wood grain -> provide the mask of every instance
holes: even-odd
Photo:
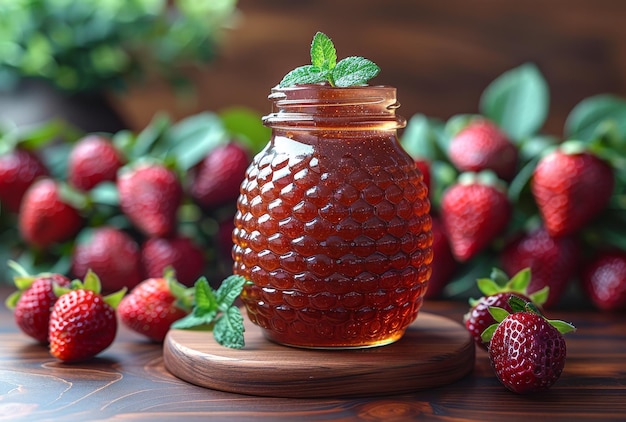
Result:
[[[332,397],[371,396],[404,393],[442,386],[454,382],[467,375],[473,369],[475,357],[472,339],[462,325],[444,317],[421,312],[417,319],[407,330],[403,338],[390,345],[374,348],[354,350],[309,350],[282,346],[266,340],[259,328],[246,319],[246,346],[240,350],[226,348],[216,343],[210,333],[200,331],[170,330],[164,345],[164,362],[167,369],[180,378],[194,384],[214,389],[245,394],[280,397]]]
[[[286,398],[264,397],[230,393],[193,385],[174,376],[163,365],[162,345],[149,342],[121,326],[114,344],[92,361],[71,365],[61,364],[50,356],[46,348],[35,343],[19,331],[10,313],[4,306],[0,306],[0,421],[20,422],[41,421],[171,421],[175,420],[224,422],[341,421],[487,421],[526,422],[530,420],[551,421],[626,421],[626,318],[624,313],[604,314],[586,309],[549,313],[550,317],[572,322],[578,329],[567,336],[568,357],[562,376],[550,390],[537,396],[519,396],[508,391],[497,381],[485,352],[477,349],[474,371],[459,380],[441,387],[394,395],[351,398]],[[467,309],[467,302],[427,301],[422,311],[460,322]],[[0,285],[0,304],[12,290]]]

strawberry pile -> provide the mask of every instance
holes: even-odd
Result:
[[[141,132],[121,131],[117,133],[79,133],[76,128],[54,122],[30,130],[0,130],[0,262],[17,261],[30,273],[55,272],[71,278],[83,279],[91,268],[98,276],[105,294],[125,288],[131,289],[147,278],[161,277],[168,266],[175,271],[177,280],[189,287],[202,275],[210,274],[211,279],[230,273],[230,235],[240,183],[253,154],[268,140],[268,134],[257,116],[245,110],[233,110],[222,114],[202,113],[175,123],[159,115]],[[2,270],[0,277],[10,280]]]
[[[582,100],[569,115],[562,135],[547,135],[540,131],[549,111],[548,86],[538,69],[530,63],[503,73],[486,88],[480,100],[479,113],[456,115],[444,121],[422,115],[413,115],[401,137],[402,144],[415,160],[429,186],[432,205],[434,262],[427,298],[474,296],[475,279],[495,267],[502,268],[509,278],[528,267],[533,275],[526,293],[531,294],[549,286],[549,293],[542,307],[549,308],[583,302],[603,310],[626,309],[626,137],[626,100],[608,95],[599,95]]]

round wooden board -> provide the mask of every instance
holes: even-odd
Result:
[[[261,329],[245,318],[245,347],[239,350],[226,348],[216,343],[211,333],[204,331],[180,330],[171,329],[165,340],[163,353],[165,366],[171,373],[187,382],[212,389],[243,394],[277,397],[349,397],[396,394],[437,387],[451,383],[467,375],[474,367],[475,347],[471,336],[461,324],[450,319],[427,313],[420,313],[401,339],[392,344],[373,348],[350,350],[314,350],[294,348],[276,344],[264,338]]]

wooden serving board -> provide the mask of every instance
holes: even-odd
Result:
[[[407,330],[403,338],[392,344],[373,348],[349,350],[314,350],[294,348],[276,344],[266,339],[261,330],[245,317],[245,347],[239,350],[226,348],[216,343],[211,333],[205,331],[171,330],[165,340],[163,353],[165,366],[171,373],[187,382],[212,389],[243,394],[277,397],[353,397],[404,393],[446,385],[463,377],[473,370],[475,358],[475,347],[472,339],[463,325],[450,319],[427,313],[420,313],[417,319]]]

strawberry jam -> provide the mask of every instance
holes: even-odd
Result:
[[[397,106],[394,88],[382,86],[338,88],[327,85],[302,85],[292,88],[275,88],[272,92],[273,112],[264,118],[264,124],[272,128],[271,142],[254,159],[241,186],[233,236],[234,273],[245,276],[250,282],[244,288],[242,299],[252,322],[261,327],[266,338],[281,344],[310,348],[358,348],[388,344],[401,338],[407,326],[417,317],[431,272],[432,244],[430,205],[422,176],[411,158],[399,145],[395,131],[406,123],[394,113]]]

